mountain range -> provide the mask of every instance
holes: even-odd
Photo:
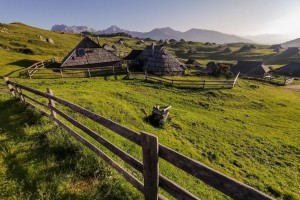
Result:
[[[205,42],[212,42],[220,44],[227,43],[236,43],[240,42],[247,43],[273,44],[278,44],[283,43],[292,38],[288,38],[284,35],[272,34],[267,34],[251,36],[245,36],[245,37],[228,34],[212,30],[201,29],[197,29],[193,28],[187,31],[183,32],[175,30],[169,27],[161,28],[156,28],[148,32],[129,31],[129,30],[122,29],[116,26],[112,26],[106,29],[97,31],[93,28],[89,28],[86,26],[75,26],[59,25],[55,25],[50,29],[53,31],[76,32],[74,33],[86,32],[86,31],[95,33],[96,34],[112,34],[122,32],[126,33],[138,38],[149,38],[157,40],[166,40],[173,39],[178,40],[183,39],[188,41]],[[287,45],[293,46],[293,41]]]
[[[74,33],[89,32],[96,32],[96,30],[92,28],[90,28],[86,26],[69,26],[62,24],[60,25],[53,25],[51,29],[53,31],[57,31],[70,32]]]
[[[122,32],[130,34],[134,37],[143,38],[149,38],[157,40],[163,39],[161,40],[172,39],[178,40],[183,39],[188,41],[205,42],[212,42],[220,44],[225,43],[233,43],[240,42],[251,43],[255,41],[234,35],[227,34],[216,31],[211,30],[197,29],[191,29],[187,31],[183,32],[175,30],[169,27],[152,29],[154,30],[147,32],[130,31],[120,28],[116,26],[112,26],[104,30],[96,31],[92,29],[85,26],[75,26],[59,25],[55,25],[50,29],[53,31],[75,32],[79,33],[80,32],[87,31],[92,32],[96,34],[112,34]]]

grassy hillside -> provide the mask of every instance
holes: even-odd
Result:
[[[228,175],[263,191],[279,199],[299,199],[299,153],[299,129],[300,111],[299,106],[300,94],[266,84],[249,81],[240,81],[237,87],[232,90],[214,91],[192,91],[161,87],[141,82],[104,80],[100,77],[91,79],[45,80],[40,81],[18,80],[20,82],[44,91],[48,87],[52,88],[55,94],[120,123],[137,131],[146,131],[157,135],[162,143],[214,168]],[[162,162],[161,167],[162,173],[184,185],[201,197],[207,199],[219,199],[223,196],[199,182]],[[144,120],[150,112],[154,104],[172,105],[171,114],[171,121],[162,129],[157,129],[153,127]],[[134,146],[115,136],[101,127],[76,115],[72,115],[79,120],[82,120],[110,140],[140,159],[140,150]],[[72,90],[76,87],[76,91]]]
[[[5,28],[6,32],[0,32],[0,76],[9,75],[18,77],[20,72],[34,63],[43,60],[56,57],[61,61],[81,40],[83,37],[78,34],[74,34],[49,31],[29,26],[19,23],[13,23],[11,24],[0,24],[0,29]],[[131,51],[131,48],[145,48],[141,45],[136,45],[137,39],[123,38],[127,46],[113,43],[121,39],[123,37],[114,37],[112,38],[99,38],[100,45],[107,44],[111,45],[115,44],[125,55]],[[51,44],[40,40],[39,36],[53,39],[55,44]]]
[[[135,80],[114,80],[110,76],[107,81],[101,77],[88,79],[56,79],[32,80],[16,78],[12,79],[36,89],[44,91],[48,88],[52,89],[55,95],[80,105],[137,131],[146,131],[158,136],[160,142],[229,176],[252,186],[278,199],[300,199],[300,162],[299,134],[300,126],[300,93],[263,83],[247,80],[239,80],[237,87],[231,90],[187,90],[161,86]],[[94,157],[85,149],[69,138],[68,134],[56,127],[51,122],[4,95],[0,94],[0,153],[0,185],[6,185],[0,189],[1,199],[93,199],[103,197],[103,199],[138,199],[142,196],[102,162]],[[81,38],[79,35],[55,33],[38,29],[21,24],[4,25],[11,33],[0,33],[0,44],[10,49],[0,48],[0,76],[9,74],[15,77],[32,62],[56,56],[63,57],[60,53],[65,53],[71,50]],[[160,167],[162,174],[184,186],[203,199],[228,199],[220,193],[160,160]],[[141,160],[141,149],[100,126],[75,114],[70,113],[68,109],[59,107],[80,121],[86,124],[107,139]],[[171,105],[171,120],[161,129],[155,128],[148,123],[146,119],[155,104]],[[203,52],[192,57],[203,62],[218,51],[217,45],[208,46],[201,43],[193,43],[180,46],[166,45],[176,55],[185,55],[189,44]],[[58,47],[50,45],[44,48],[29,42],[35,38],[37,33],[52,38]],[[133,48],[142,48],[144,45],[136,45],[137,39],[124,39],[128,45],[120,47],[122,51],[129,51]],[[16,43],[24,44],[35,53],[27,54],[19,52],[14,44],[10,44],[9,37]],[[121,37],[101,38],[100,43],[112,44]],[[270,53],[264,45],[255,50],[260,56]],[[125,166],[140,179],[141,175],[129,167]],[[232,49],[237,50],[242,44],[232,44]],[[218,60],[234,62],[225,56]]]
[[[42,116],[33,110],[26,107],[22,104],[6,95],[0,94],[0,186],[0,199],[15,199],[19,200],[40,199],[107,199],[141,199],[141,195],[136,192],[131,190],[128,183],[122,181],[119,175],[109,169],[107,165],[81,146],[65,132],[56,126],[46,118]]]
[[[55,57],[58,57],[61,61],[67,54],[83,37],[78,34],[74,34],[49,31],[33,27],[20,23],[14,23],[10,24],[0,24],[0,30],[5,30],[0,33],[0,54],[1,58],[0,65],[0,76],[3,76],[16,70],[16,73],[9,75],[19,76],[19,71],[29,66],[35,62]],[[178,42],[175,44],[167,44],[165,45],[174,55],[183,59],[195,59],[204,64],[212,60],[220,62],[225,62],[236,63],[237,60],[265,60],[267,64],[278,65],[282,65],[287,63],[291,60],[300,60],[300,55],[289,55],[275,54],[267,45],[255,45],[256,49],[249,51],[239,51],[240,48],[246,44],[242,43],[229,44],[225,46],[216,44],[205,44],[198,42],[186,42]],[[139,40],[134,38],[118,37],[106,37],[98,39],[100,44],[116,45],[119,50],[116,54],[124,56],[129,53],[132,49],[142,49],[153,42],[159,43],[156,41],[147,41],[143,44],[136,44]],[[49,38],[53,39],[54,45],[41,40],[41,35],[44,39]],[[229,53],[223,52],[227,46],[233,51]],[[124,45],[117,42],[121,39],[124,41]]]

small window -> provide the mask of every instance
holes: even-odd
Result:
[[[81,57],[85,55],[85,53],[84,49],[77,49],[76,51],[76,55],[77,57]]]

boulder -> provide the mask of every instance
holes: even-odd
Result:
[[[46,38],[46,42],[50,43],[51,44],[55,44],[53,40],[54,39],[48,38]]]

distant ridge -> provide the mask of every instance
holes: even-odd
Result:
[[[187,31],[183,32],[175,30],[169,27],[161,28],[156,28],[148,32],[129,31],[124,29],[122,29],[116,26],[112,26],[106,29],[97,31],[91,31],[94,30],[84,26],[74,26],[58,25],[54,25],[51,30],[59,31],[72,32],[80,32],[87,31],[93,32],[97,34],[112,34],[122,32],[130,34],[134,37],[143,38],[149,38],[157,40],[166,40],[173,39],[178,40],[183,39],[188,41],[205,42],[211,42],[220,44],[227,43],[236,43],[240,42],[247,43],[254,43],[254,41],[239,36],[222,33],[217,31],[200,29],[191,29]]]
[[[62,24],[60,25],[56,25],[52,26],[51,31],[57,31],[70,32],[74,33],[89,32],[95,32],[96,30],[92,28],[88,28],[87,26],[69,26]]]
[[[291,40],[282,44],[282,46],[287,47],[296,47],[300,48],[300,38],[296,38],[298,39]]]

